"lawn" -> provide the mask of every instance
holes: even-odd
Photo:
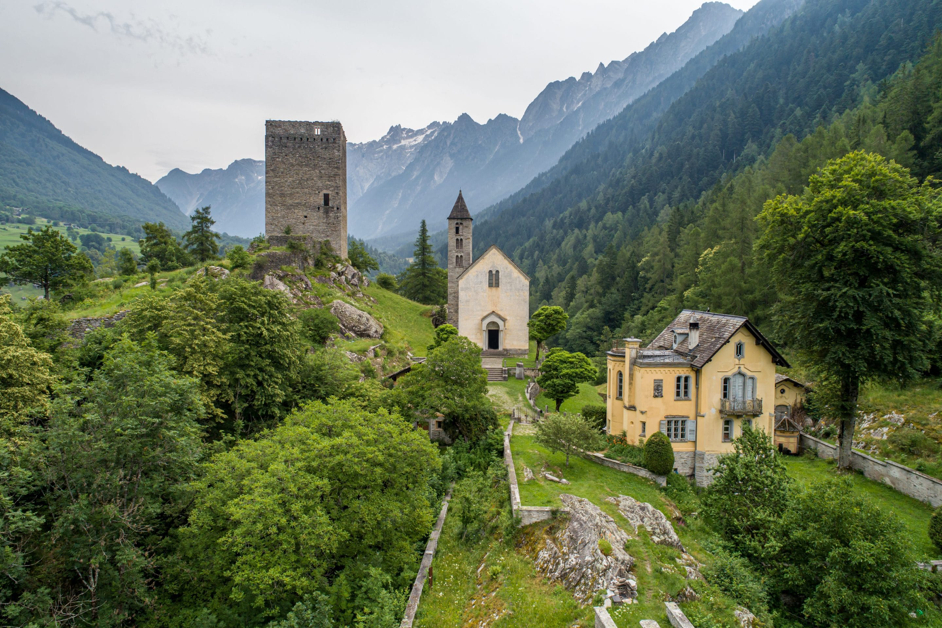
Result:
[[[513,408],[517,407],[523,410],[529,410],[532,408],[526,398],[525,390],[527,384],[526,380],[520,380],[510,377],[506,382],[488,382],[488,396],[494,404],[496,410],[500,413],[510,413]]]
[[[580,413],[584,405],[605,405],[593,384],[581,383],[579,386],[579,393],[575,396],[568,399],[561,404],[561,411],[571,413]],[[555,401],[547,397],[541,393],[537,398],[536,402],[539,408],[548,408],[552,412],[555,407]]]
[[[0,251],[10,245],[23,243],[19,235],[26,233],[28,229],[38,230],[52,223],[44,219],[38,217],[35,225],[27,225],[16,223],[8,223],[0,225]],[[136,255],[140,255],[140,248],[137,240],[130,236],[118,234],[99,232],[104,238],[111,238],[113,246],[117,249],[128,248]],[[80,235],[91,233],[88,229],[78,228],[73,230]],[[53,227],[65,236],[67,228],[63,226]],[[76,242],[77,247],[80,242]]]
[[[855,489],[874,501],[883,508],[896,514],[909,531],[909,537],[912,542],[918,557],[922,559],[937,559],[942,558],[939,551],[930,542],[927,532],[929,521],[933,510],[930,506],[882,484],[868,479],[858,473],[847,473],[842,475],[850,478]],[[804,457],[790,456],[784,458],[789,473],[799,485],[808,486],[812,483],[839,476],[834,462],[820,459],[811,459]]]
[[[378,302],[367,310],[381,322],[388,331],[387,341],[392,344],[405,346],[410,349],[414,356],[427,356],[427,348],[434,340],[434,329],[431,322],[431,314],[435,311],[433,307],[419,304],[382,288],[373,283],[363,291]],[[362,307],[361,303],[356,307]]]
[[[530,339],[529,346],[528,356],[524,358],[518,357],[509,357],[503,359],[503,366],[507,368],[515,367],[518,362],[522,362],[525,368],[536,368],[536,342]]]

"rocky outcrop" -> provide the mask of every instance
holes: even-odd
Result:
[[[620,529],[612,518],[586,499],[563,493],[559,498],[569,511],[568,518],[549,535],[537,555],[535,563],[538,570],[549,579],[560,583],[572,592],[575,598],[584,604],[591,601],[596,592],[620,588],[616,585],[626,582],[634,583],[634,579],[629,573],[634,561],[624,548],[629,536]],[[599,542],[604,538],[611,546],[611,552],[607,556],[600,551]]]
[[[208,276],[213,279],[225,279],[229,277],[230,273],[227,269],[217,266],[208,266],[199,269],[194,275],[194,277],[199,277]]]
[[[123,310],[111,317],[81,318],[72,321],[67,331],[70,336],[76,340],[82,341],[86,333],[100,327],[110,328],[115,326],[121,320],[130,314],[130,310]]]
[[[734,615],[742,628],[753,628],[757,620],[756,616],[747,609],[743,607],[739,607],[734,611]]]
[[[665,545],[684,551],[682,544],[675,532],[672,525],[665,515],[650,504],[638,501],[628,496],[607,497],[606,501],[616,505],[619,511],[629,522],[637,533],[638,527],[641,526],[648,530],[652,541],[658,544]]]
[[[370,315],[340,300],[335,300],[330,307],[330,311],[338,320],[342,331],[362,338],[380,338],[384,331],[382,324]]]

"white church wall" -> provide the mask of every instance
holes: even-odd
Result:
[[[503,349],[512,354],[526,355],[529,347],[527,322],[529,317],[529,280],[500,252],[493,248],[484,253],[459,279],[458,329],[460,334],[469,338],[483,348],[485,347],[485,333],[482,329],[482,320],[492,311],[504,318]],[[500,274],[500,286],[495,288],[488,288],[488,272],[497,270]]]

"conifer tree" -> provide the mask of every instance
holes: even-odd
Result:
[[[217,241],[220,237],[218,233],[211,231],[215,221],[211,216],[211,209],[209,205],[196,210],[191,217],[191,229],[183,235],[186,250],[192,253],[201,264],[218,256],[219,246]]]
[[[429,238],[426,221],[422,219],[418,236],[415,245],[413,262],[402,274],[399,281],[400,285],[399,292],[404,296],[414,301],[425,304],[440,304],[445,302],[447,298],[447,272],[438,266]]]

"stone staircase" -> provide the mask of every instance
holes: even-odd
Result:
[[[507,381],[507,375],[505,369],[501,367],[484,367],[487,372],[487,381]]]

